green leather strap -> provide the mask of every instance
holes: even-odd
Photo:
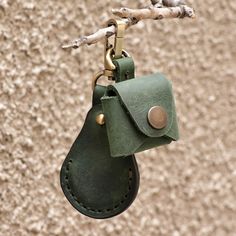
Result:
[[[105,91],[106,91],[106,87],[101,85],[96,85],[94,89],[92,100],[92,106],[94,106],[100,104],[101,104],[101,100],[100,100],[102,96],[103,96]]]
[[[127,80],[131,79],[135,77],[135,68],[133,60],[131,57],[124,57],[126,58],[122,58],[113,60],[114,65],[116,66],[116,70],[114,72],[115,81],[116,83]]]

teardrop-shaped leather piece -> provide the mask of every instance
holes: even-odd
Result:
[[[102,107],[97,98],[93,103],[94,105],[87,115],[84,125],[79,135],[72,146],[62,166],[60,177],[61,186],[66,197],[72,205],[75,208],[84,215],[94,218],[101,219],[112,217],[122,212],[128,208],[134,200],[137,194],[139,186],[139,173],[136,161],[134,155],[123,157],[119,157],[115,158],[110,156],[109,145],[105,125],[100,125],[96,123],[96,116],[102,113]]]

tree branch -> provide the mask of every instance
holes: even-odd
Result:
[[[73,40],[73,41],[63,45],[62,46],[63,49],[73,48],[76,49],[82,46],[87,44],[88,45],[94,44],[103,39],[105,39],[105,37],[109,37],[115,34],[116,32],[116,27],[114,26],[108,26],[110,27],[103,28],[98,30],[98,31],[91,35],[87,36],[83,36],[78,39]],[[134,19],[128,18],[126,19],[121,19],[125,22],[126,26],[126,29],[131,26],[138,23],[138,21]]]
[[[160,4],[170,4],[172,1],[172,4],[180,4],[180,5],[171,7],[163,7],[165,6],[160,7],[159,3],[156,4],[154,0],[152,1],[156,5],[152,5],[146,8],[140,9],[128,9],[130,8],[113,9],[112,12],[115,15],[126,19],[122,19],[126,24],[126,28],[138,23],[141,20],[147,19],[160,20],[164,18],[183,18],[185,17],[194,18],[195,14],[193,9],[185,5],[181,5],[182,4],[182,0],[162,0]],[[95,33],[91,35],[82,37],[62,46],[63,49],[72,48],[78,48],[85,44],[89,45],[94,44],[106,37],[109,37],[116,33],[116,26],[110,26],[105,28],[100,29]]]
[[[183,6],[172,7],[168,7],[158,8],[154,6],[151,6],[147,8],[143,9],[132,9],[126,8],[116,9],[112,10],[112,13],[117,16],[124,18],[134,18],[138,20],[150,19],[159,20],[163,19],[164,18],[182,18],[187,17],[194,18],[195,14],[193,9],[187,6],[183,5]]]
[[[112,26],[105,28],[100,29],[96,32],[93,34],[89,36],[83,36],[80,38],[75,40],[68,44],[63,45],[62,48],[65,49],[69,48],[73,48],[75,49],[80,47],[81,46],[86,44],[89,45],[97,43],[98,41],[106,37],[108,37],[114,34],[115,34],[116,30],[115,26],[113,24]]]

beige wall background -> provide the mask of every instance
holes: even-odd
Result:
[[[61,165],[72,143],[78,134],[91,103],[91,92],[90,87],[92,75],[103,67],[103,47],[102,43],[76,50],[63,51],[60,46],[63,41],[96,31],[111,16],[110,12],[111,8],[123,6],[140,7],[148,5],[148,0],[101,1],[89,0],[69,1],[0,0],[0,169],[0,236],[48,235],[93,236],[119,235],[124,236],[186,236],[236,236],[236,127],[236,2],[232,0],[216,1],[210,0],[188,1],[189,5],[194,7],[197,13],[197,19],[150,21],[141,22],[127,31],[126,48],[136,61],[137,75],[143,75],[159,71],[165,74],[173,83],[175,93],[181,137],[179,142],[136,155],[140,170],[141,184],[137,198],[127,212],[108,220],[94,220],[81,215],[72,208],[62,193],[59,182],[59,173]]]

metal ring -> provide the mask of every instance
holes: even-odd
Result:
[[[100,71],[94,75],[93,79],[92,80],[92,90],[94,90],[97,83],[97,81],[100,77],[104,75],[104,70]]]
[[[122,55],[125,57],[130,57],[130,55],[126,50],[122,50]]]

